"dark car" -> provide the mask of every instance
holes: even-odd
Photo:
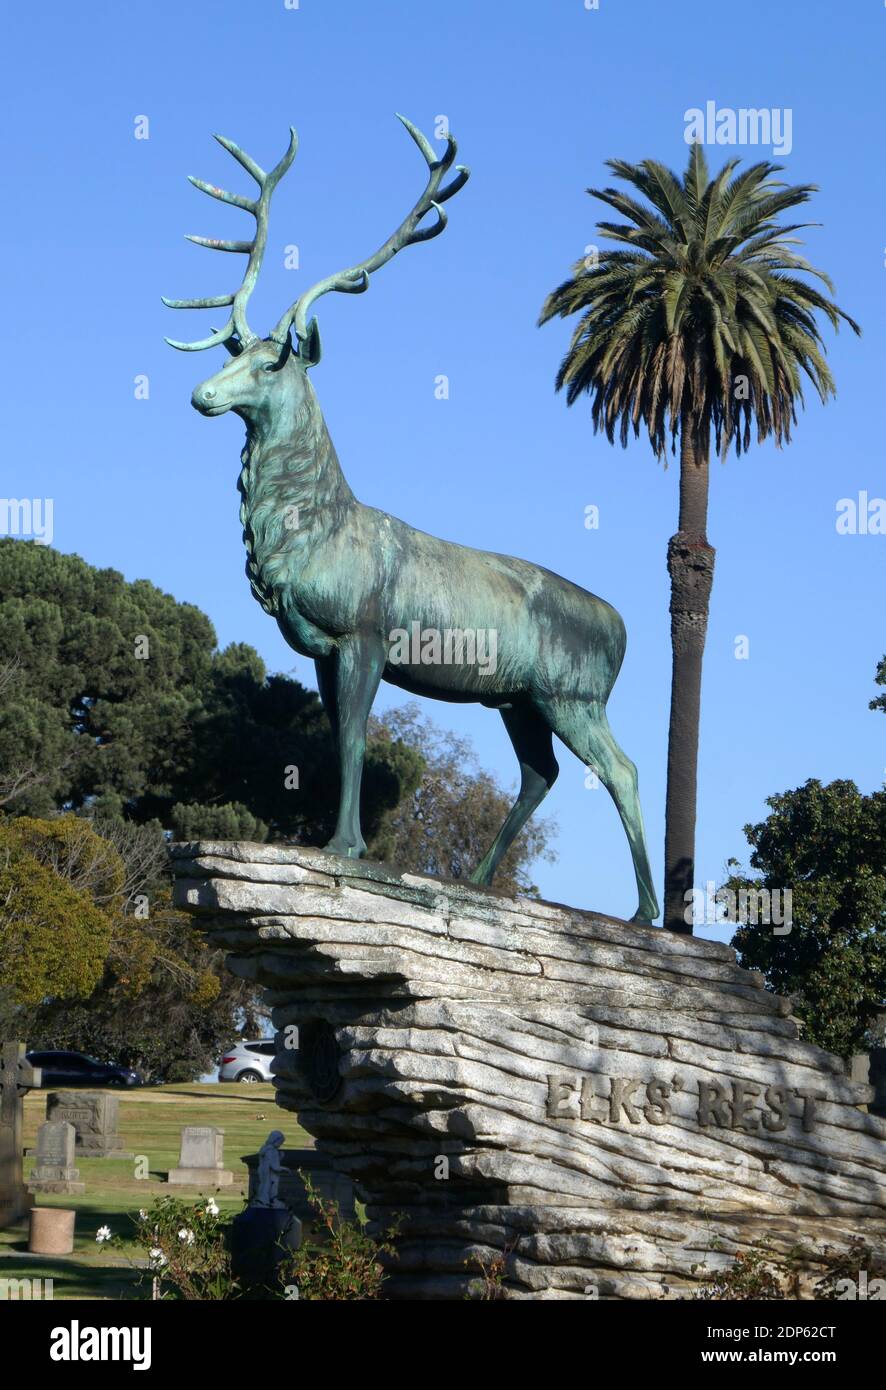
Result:
[[[27,1059],[33,1066],[42,1069],[41,1088],[133,1086],[141,1084],[140,1076],[133,1070],[113,1064],[100,1062],[84,1054],[70,1051],[32,1051],[27,1054]]]

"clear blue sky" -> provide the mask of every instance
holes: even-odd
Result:
[[[269,167],[284,150],[290,122],[299,128],[301,153],[275,199],[269,253],[249,317],[265,333],[302,286],[369,253],[390,231],[417,193],[422,161],[392,114],[400,109],[427,130],[445,113],[473,172],[442,238],[397,257],[364,297],[330,296],[320,310],[326,356],[313,377],[346,473],[358,497],[445,537],[537,560],[608,598],[626,617],[629,653],[609,709],[614,729],[637,764],[657,882],[661,873],[670,656],[665,548],[676,522],[677,468],[661,469],[643,441],[622,452],[592,435],[586,408],[567,409],[551,383],[569,332],[564,324],[535,328],[540,303],[594,237],[595,207],[583,189],[605,181],[604,159],[656,157],[682,169],[684,110],[695,106],[791,108],[794,139],[785,177],[822,186],[810,215],[824,225],[806,234],[811,259],[834,274],[839,302],[864,324],[865,338],[827,333],[839,398],[825,409],[812,399],[788,451],[765,447],[714,469],[709,534],[718,554],[704,682],[697,879],[717,878],[727,857],[745,852],[742,824],[762,817],[766,795],[818,778],[853,777],[866,792],[883,785],[886,719],[868,711],[876,662],[886,649],[883,593],[886,537],[836,534],[836,502],[844,496],[886,495],[882,437],[886,220],[881,83],[886,8],[875,0],[745,0],[737,7],[696,0],[603,0],[590,12],[581,0],[303,0],[295,10],[276,0],[154,0],[150,5],[46,0],[7,13],[3,183],[10,202],[3,223],[6,425],[2,494],[54,498],[56,546],[153,583],[209,612],[221,642],[251,641],[270,665],[313,685],[313,666],[294,655],[251,597],[245,580],[235,486],[243,426],[234,416],[208,421],[189,408],[190,389],[224,361],[221,349],[189,358],[165,347],[162,336],[200,336],[211,315],[172,314],[159,297],[220,293],[243,264],[190,246],[181,234],[249,236],[251,221],[192,190],[187,173],[249,192],[249,180],[209,136],[224,132]],[[560,780],[545,806],[560,819],[559,862],[537,875],[547,897],[623,914],[636,900],[626,843],[606,792],[585,790],[583,768],[563,749]],[[425,704],[426,713],[472,738],[484,763],[511,785],[514,759],[497,715],[479,708]],[[768,149],[709,150],[709,159],[767,157]],[[286,271],[282,248],[299,245],[302,271]],[[450,376],[451,399],[434,399],[437,374]],[[600,507],[600,530],[584,529],[584,507]],[[134,399],[134,377],[148,374],[149,400]],[[734,659],[737,635],[750,638],[750,660]],[[138,115],[150,118],[150,139],[133,138]],[[379,708],[402,698],[383,686]]]

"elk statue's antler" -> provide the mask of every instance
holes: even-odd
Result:
[[[398,228],[371,257],[359,264],[322,279],[305,292],[288,308],[269,337],[283,347],[288,345],[290,328],[294,325],[298,341],[303,344],[313,333],[306,317],[311,306],[320,296],[331,291],[359,293],[368,289],[370,276],[404,247],[428,240],[442,232],[448,221],[441,205],[461,189],[469,178],[469,169],[457,164],[452,181],[443,188],[443,180],[454,164],[457,148],[454,138],[447,134],[445,152],[439,160],[429,140],[402,114],[399,118],[427,161],[429,176],[424,192]],[[258,183],[261,192],[257,199],[248,199],[189,176],[191,184],[210,196],[251,213],[256,219],[256,234],[251,242],[188,236],[193,243],[212,249],[249,255],[242,286],[232,294],[183,300],[162,299],[164,304],[173,309],[232,307],[226,326],[200,341],[190,343],[166,339],[176,349],[192,352],[223,344],[235,355],[258,340],[246,322],[245,309],[258,277],[267,240],[269,206],[273,190],[294,161],[298,143],[295,128],[290,128],[290,146],[280,162],[268,174],[234,143],[218,135],[214,137]],[[436,220],[425,228],[420,225],[430,211],[436,212]]]
[[[447,135],[447,149],[439,160],[427,138],[407,118],[397,115],[420,150],[429,167],[429,178],[424,192],[398,228],[371,257],[360,263],[322,279],[301,295],[279,320],[270,337],[283,345],[293,324],[299,341],[304,343],[312,333],[306,319],[309,309],[319,297],[331,291],[359,294],[368,288],[370,276],[406,246],[429,240],[442,232],[448,220],[441,205],[461,189],[469,178],[469,170],[463,166],[456,166],[456,175],[446,187],[441,187],[444,178],[454,163],[457,147],[454,137]],[[437,213],[436,221],[423,229],[419,224],[432,209]]]
[[[231,313],[225,326],[204,339],[190,343],[165,339],[172,347],[185,351],[196,351],[223,344],[235,355],[257,340],[257,335],[249,329],[245,315],[246,305],[258,278],[267,240],[269,206],[273,191],[294,160],[298,145],[296,130],[291,127],[289,147],[281,160],[270,172],[266,172],[247,154],[231,141],[219,135],[213,136],[241,165],[259,185],[260,193],[257,199],[250,199],[222,189],[189,175],[189,180],[196,188],[221,201],[249,212],[256,218],[255,237],[250,241],[222,240],[189,235],[187,240],[211,249],[245,254],[249,257],[242,283],[237,291],[226,295],[183,300],[163,299],[163,303],[173,309],[213,308],[231,305]]]

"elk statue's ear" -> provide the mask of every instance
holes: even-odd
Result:
[[[321,359],[322,351],[319,327],[316,318],[312,318],[308,326],[305,337],[299,341],[299,359],[303,362],[306,369],[317,365]]]
[[[292,344],[291,333],[287,331],[284,341],[281,346],[280,354],[276,366],[277,371],[283,367],[292,353]]]
[[[243,345],[237,336],[231,336],[223,340],[223,345],[229,354],[233,357],[239,356],[243,350]],[[213,335],[217,335],[219,331],[213,328],[212,331]]]

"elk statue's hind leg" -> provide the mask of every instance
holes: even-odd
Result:
[[[615,741],[604,709],[599,704],[573,700],[553,701],[545,707],[555,733],[585,765],[594,769],[614,800],[628,838],[639,894],[639,905],[632,921],[649,924],[660,914],[650,867],[638,791],[637,768]]]
[[[520,764],[521,782],[518,796],[490,849],[471,876],[471,881],[485,885],[490,884],[498,866],[516,837],[556,780],[559,770],[553,751],[551,729],[539,713],[527,704],[502,707],[500,713]]]

